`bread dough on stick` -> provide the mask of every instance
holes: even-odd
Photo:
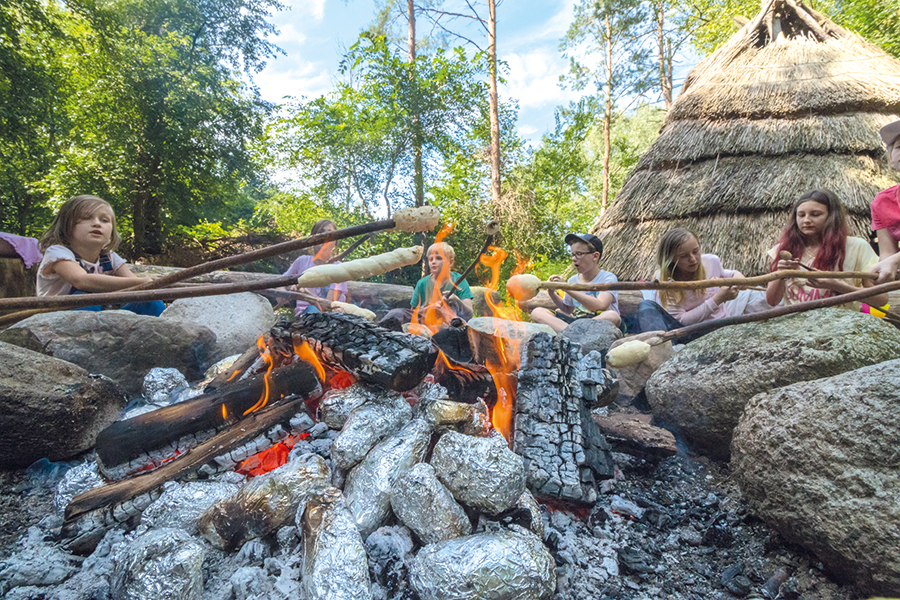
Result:
[[[394,212],[391,218],[396,224],[395,229],[402,231],[411,233],[428,231],[432,230],[438,225],[440,218],[440,214],[437,208],[433,206],[423,206],[419,207],[410,207],[401,209]]]
[[[529,300],[533,298],[537,295],[541,282],[539,278],[530,274],[514,275],[509,279],[506,285],[507,291],[516,301],[521,302]]]
[[[421,245],[407,248],[401,248],[382,254],[371,257],[353,260],[346,263],[321,265],[312,267],[303,272],[297,280],[298,287],[309,288],[326,287],[333,284],[363,279],[373,276],[382,274],[401,267],[417,263],[421,258],[423,251]]]
[[[360,316],[369,321],[374,322],[376,318],[376,314],[371,311],[352,304],[336,301],[331,301],[331,306],[332,310],[340,309],[340,311],[348,314]]]

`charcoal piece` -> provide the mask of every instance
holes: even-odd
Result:
[[[197,526],[203,537],[216,546],[230,551],[238,548],[251,539],[264,536],[274,531],[294,517],[300,506],[311,492],[330,487],[331,473],[324,459],[314,454],[307,454],[296,458],[281,467],[251,480],[229,498],[215,503],[201,515]]]
[[[365,541],[370,573],[381,590],[373,591],[374,597],[395,600],[411,600],[408,577],[408,564],[412,561],[414,544],[411,531],[402,525],[381,527],[369,536]]]
[[[504,516],[509,518],[514,523],[522,527],[531,531],[541,539],[543,539],[545,530],[540,506],[531,493],[525,490],[518,500],[513,508]]]
[[[202,568],[205,552],[202,545],[179,529],[157,529],[135,539],[117,552],[113,559],[114,567],[110,582],[110,596],[119,600],[195,600],[201,597],[203,590],[203,572]]]
[[[459,363],[473,363],[473,355],[468,336],[465,323],[461,319],[459,323],[453,323],[448,327],[439,331],[432,336],[432,342],[452,361]]]
[[[303,342],[307,342],[322,362],[334,368],[352,373],[361,380],[399,391],[409,390],[418,385],[430,371],[437,356],[437,351],[430,341],[418,336],[389,331],[360,317],[338,313],[309,313],[298,316],[287,331],[291,339],[284,339],[285,331],[277,327],[272,329],[272,335],[294,347],[299,347]]]
[[[553,558],[540,539],[529,533],[522,534],[510,531],[502,531],[497,533],[482,533],[428,545],[420,550],[410,569],[410,584],[421,600],[486,599],[542,600],[551,598],[556,588],[556,566]]]
[[[611,374],[599,367],[592,353],[583,361],[579,346],[561,337],[552,337],[544,333],[538,333],[530,338],[522,350],[515,409],[513,450],[524,458],[528,486],[537,499],[561,500],[589,506],[597,500],[597,480],[613,478],[614,467],[609,446],[589,412],[607,392],[597,394],[597,390],[612,390],[614,384],[597,381]],[[593,391],[585,398],[585,387]]]
[[[393,511],[403,524],[413,531],[424,545],[472,534],[472,525],[463,509],[454,499],[450,492],[436,477],[433,467],[426,463],[419,463],[397,479],[391,491],[391,506]]]
[[[431,463],[438,478],[450,490],[454,498],[465,505],[490,515],[498,515],[513,507],[525,490],[525,474],[522,458],[508,449],[505,439],[498,435],[487,438],[474,437],[450,431],[441,436],[433,451]]]
[[[359,464],[351,470],[347,477],[344,490],[347,505],[353,514],[358,528],[365,538],[388,521],[391,513],[390,502],[391,489],[396,479],[423,459],[431,441],[432,426],[422,418],[415,418],[396,434],[375,446]]]
[[[395,393],[374,399],[351,411],[340,433],[333,442],[331,448],[331,458],[339,469],[348,470],[360,462],[375,445],[396,432],[412,418],[412,410],[404,398]]]
[[[343,427],[351,412],[374,398],[378,395],[375,389],[360,383],[356,383],[344,389],[332,389],[325,393],[320,400],[317,410],[317,417],[318,421],[325,423],[329,428],[339,430]]]
[[[617,554],[619,566],[624,572],[649,574],[655,572],[654,567],[650,565],[651,560],[648,554],[633,548],[622,548],[617,550]]]
[[[743,575],[744,565],[741,561],[723,570],[721,578],[721,584],[731,593],[738,597],[743,597],[749,594],[753,585],[748,578]]]
[[[366,550],[352,514],[346,505],[339,488],[328,488],[311,495],[297,521],[302,530],[303,560],[303,574],[301,583],[307,600],[370,600],[372,596]]]

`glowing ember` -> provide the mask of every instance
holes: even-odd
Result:
[[[222,414],[223,420],[227,421],[228,419],[227,409],[224,403],[222,406]]]
[[[235,471],[245,476],[254,477],[261,475],[282,466],[286,463],[291,450],[299,440],[305,439],[309,437],[309,433],[304,433],[298,436],[290,436],[283,441],[269,448],[249,457],[240,463],[235,467]]]
[[[298,358],[311,364],[315,368],[318,378],[323,382],[327,381],[324,367],[308,343],[304,341],[303,343],[298,346],[294,342],[294,351]]]
[[[355,377],[346,371],[337,371],[331,378],[329,382],[332,389],[344,389],[351,386],[357,381]]]

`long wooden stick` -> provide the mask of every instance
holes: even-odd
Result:
[[[480,251],[473,260],[455,281],[451,281],[453,289],[459,289],[458,284],[465,279],[480,262],[481,257],[484,255],[493,243],[495,235],[500,231],[500,222],[492,219],[485,227],[486,239]],[[452,289],[445,293],[446,298],[452,293]]]
[[[370,233],[362,237],[357,240],[341,253],[339,255],[335,256],[329,260],[326,264],[332,264],[342,260],[351,253],[358,248],[364,243],[372,238],[374,234]]]
[[[653,345],[667,341],[704,334],[725,326],[761,321],[786,315],[823,308],[843,305],[849,302],[859,301],[886,292],[900,290],[900,280],[849,293],[827,298],[775,308],[757,313],[724,318],[695,324],[672,330],[661,335],[654,342],[647,342]]]
[[[693,290],[727,286],[744,287],[763,285],[775,280],[787,278],[818,279],[877,279],[877,274],[866,272],[815,272],[814,278],[808,271],[794,270],[782,270],[759,276],[740,278],[720,278],[692,281],[658,281],[630,282],[622,281],[611,283],[592,283],[542,282],[538,283],[538,289],[573,291],[607,291],[638,290]]]

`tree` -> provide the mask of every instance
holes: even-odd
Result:
[[[602,168],[603,178],[600,212],[601,216],[608,206],[610,194],[610,180],[611,134],[617,105],[625,96],[638,97],[651,87],[653,69],[646,40],[647,34],[647,7],[638,0],[582,0],[575,8],[574,19],[561,43],[561,49],[570,60],[570,75],[560,77],[578,90],[593,86],[603,98],[602,118],[604,137]]]
[[[252,213],[252,202],[243,192],[243,185],[254,182],[255,169],[249,149],[250,141],[262,134],[262,118],[269,108],[255,92],[237,81],[234,69],[258,70],[277,49],[264,38],[275,30],[264,20],[269,11],[280,7],[276,0],[172,0],[156,3],[123,0],[103,2],[75,0],[65,30],[73,41],[66,59],[70,69],[68,84],[73,91],[66,108],[72,125],[67,147],[52,170],[49,184],[61,198],[73,189],[90,190],[112,201],[126,230],[131,230],[131,257],[160,252],[169,227],[226,211]]]

